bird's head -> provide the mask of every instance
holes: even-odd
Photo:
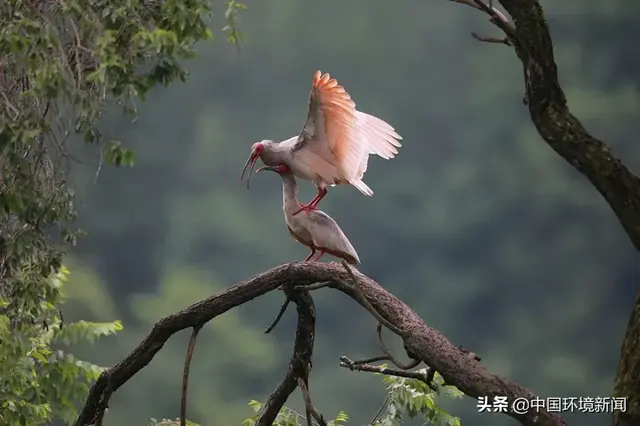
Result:
[[[251,153],[245,164],[240,177],[240,183],[244,177],[246,171],[249,169],[249,172],[247,178],[247,189],[249,189],[250,182],[252,173],[258,158],[261,158],[266,148],[267,152],[271,147],[274,142],[270,140],[265,140],[258,142],[254,143],[251,148]]]
[[[262,167],[256,170],[256,174],[257,174],[265,170],[272,171],[277,173],[280,175],[286,174],[291,172],[288,166],[284,164],[280,164],[276,166],[268,166]]]

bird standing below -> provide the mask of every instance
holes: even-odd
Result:
[[[281,142],[266,140],[252,144],[250,156],[244,166],[240,179],[241,181],[248,167],[247,188],[248,190],[252,172],[258,157],[266,166],[274,167],[284,163],[296,177],[312,181],[316,185],[317,195],[308,203],[300,206],[292,215],[296,215],[302,211],[309,212],[317,208],[318,204],[327,193],[327,187],[339,184],[350,184],[367,196],[372,196],[373,192],[362,179],[367,167],[369,155],[375,154],[385,159],[392,159],[397,153],[402,137],[386,122],[374,116],[356,110],[356,104],[341,85],[327,73],[323,74],[318,70],[314,76],[309,98],[308,117],[300,134]]]
[[[257,169],[256,173],[266,170],[274,171],[281,176],[283,189],[283,209],[288,230],[292,237],[302,244],[310,248],[311,252],[304,260],[318,261],[326,253],[345,260],[351,264],[359,264],[360,260],[354,248],[335,220],[325,213],[317,209],[311,210],[308,215],[297,216],[293,214],[301,205],[298,200],[298,189],[296,180],[288,166],[283,164],[273,167],[268,166]],[[316,251],[320,253],[316,258],[312,259]]]

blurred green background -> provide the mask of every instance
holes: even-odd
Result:
[[[199,57],[187,64],[191,74],[187,83],[153,91],[135,124],[117,115],[107,120],[106,127],[137,153],[134,169],[103,168],[95,181],[96,156],[87,152],[76,176],[81,227],[89,232],[67,263],[73,273],[67,291],[73,300],[64,307],[66,319],[123,320],[125,331],[94,346],[74,348],[75,354],[108,366],[128,355],[158,319],[272,266],[305,257],[308,252],[288,236],[282,217],[280,179],[267,173],[254,180],[249,193],[237,181],[252,142],[266,138],[280,140],[298,133],[306,117],[308,93],[315,70],[330,72],[351,94],[360,110],[383,117],[405,138],[399,156],[391,162],[372,157],[365,180],[376,193],[371,199],[346,186],[334,187],[320,206],[339,222],[360,254],[362,271],[408,302],[426,321],[453,341],[478,353],[490,370],[520,382],[543,397],[610,396],[620,345],[640,276],[638,257],[611,210],[587,180],[551,150],[536,133],[523,102],[522,66],[508,46],[477,43],[469,33],[499,36],[484,15],[468,7],[445,1],[324,0],[319,2],[250,0],[239,24],[249,39],[239,49],[221,39],[199,46]],[[553,38],[560,75],[572,111],[595,136],[603,138],[631,169],[639,171],[640,58],[635,41],[640,29],[640,2],[584,0],[580,2],[543,2]],[[200,335],[192,367],[189,416],[204,426],[233,425],[250,416],[249,399],[264,400],[285,374],[293,342],[296,315],[292,309],[271,336],[261,334],[281,304],[282,295],[276,291],[211,321]],[[363,357],[377,354],[373,319],[344,295],[327,289],[315,292],[318,320],[311,388],[317,408],[329,418],[344,409],[358,426],[371,418],[385,397],[380,378],[339,368],[338,356]],[[178,416],[182,367],[189,331],[172,337],[150,365],[114,394],[104,426],[144,425],[149,417]],[[516,424],[503,415],[478,414],[473,398],[454,405],[443,404],[462,418],[463,425],[486,426]],[[568,420],[588,426],[609,422],[609,414],[566,414]],[[217,35],[224,24],[224,5],[218,5],[211,25]],[[302,199],[314,196],[313,184],[303,182]],[[287,405],[301,409],[298,393]],[[400,343],[389,337],[400,355]]]

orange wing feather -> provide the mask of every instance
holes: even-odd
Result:
[[[335,78],[331,78],[329,74],[316,71],[313,80],[311,95],[315,105],[321,112],[324,119],[324,132],[327,138],[323,142],[327,143],[336,159],[337,165],[344,176],[340,177],[353,178],[357,173],[363,152],[362,140],[358,136],[358,125],[355,104],[346,90],[339,84]]]

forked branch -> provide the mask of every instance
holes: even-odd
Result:
[[[512,401],[518,398],[532,399],[536,396],[529,390],[520,385],[490,373],[472,356],[455,346],[438,331],[427,326],[421,318],[408,306],[387,291],[370,278],[355,270],[352,277],[339,263],[295,262],[273,268],[228,288],[179,312],[160,319],[139,346],[121,362],[103,372],[92,388],[76,422],[76,426],[96,425],[102,417],[112,394],[148,364],[172,335],[181,330],[202,325],[219,315],[281,286],[298,289],[320,282],[331,282],[330,287],[340,291],[361,304],[361,294],[365,297],[370,306],[401,332],[405,348],[417,360],[421,361],[442,375],[447,384],[453,385],[472,398],[502,396]],[[311,360],[312,336],[312,302],[309,295],[302,291],[292,291],[291,295],[298,308],[299,321],[294,352],[296,369]],[[270,425],[269,420],[278,410],[297,386],[298,375],[293,373],[291,367],[285,379],[267,401],[269,417],[262,413],[262,426]],[[558,414],[535,410],[524,414],[507,410],[506,414],[516,419],[525,426],[545,426],[566,424]],[[352,283],[353,278],[357,281],[357,291]]]
[[[290,395],[296,388],[300,387],[306,402],[308,398],[307,413],[322,418],[313,407],[308,389],[308,377],[312,362],[312,356],[315,334],[315,308],[311,297],[308,291],[291,290],[284,288],[287,299],[270,329],[274,328],[290,301],[294,302],[297,308],[298,318],[293,354],[291,358],[286,376],[270,396],[260,412],[256,426],[271,426]]]
[[[427,367],[427,373],[423,373],[419,371],[415,371],[389,368],[384,366],[371,364],[369,362],[359,361],[354,361],[343,355],[340,359],[340,366],[348,369],[352,371],[358,371],[376,373],[392,376],[414,379],[422,381],[436,391],[432,383],[434,374],[433,370]]]

